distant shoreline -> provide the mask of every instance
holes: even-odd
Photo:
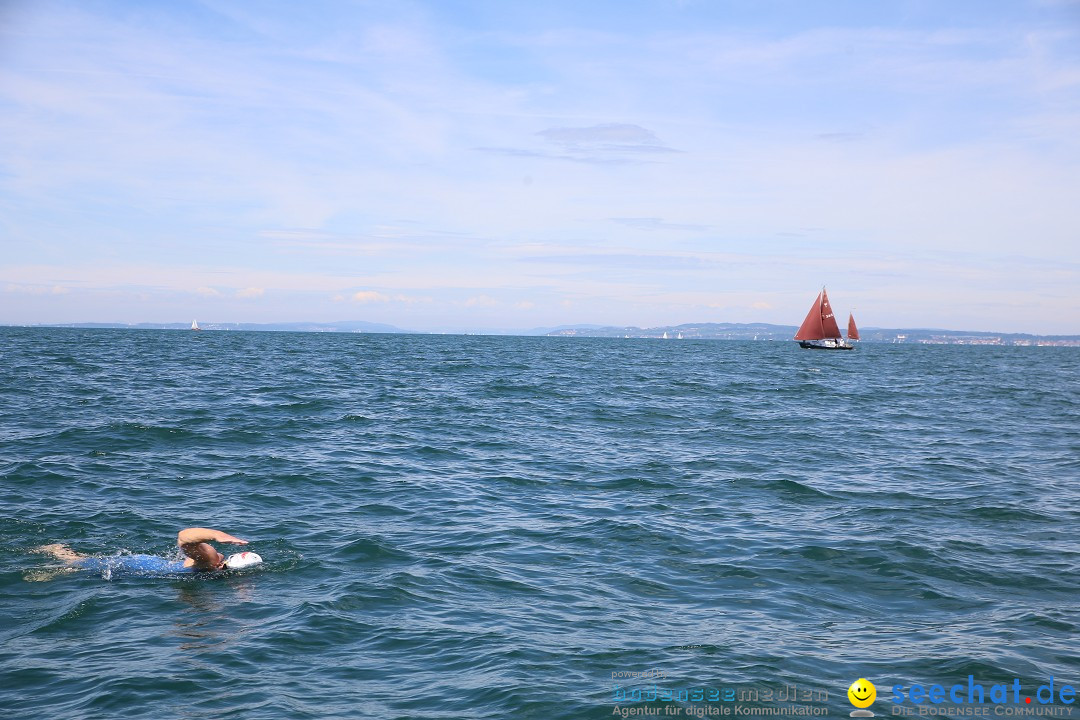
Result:
[[[345,333],[502,336],[678,340],[791,341],[797,327],[759,323],[702,323],[648,328],[628,327],[574,326],[515,331],[426,332],[403,329],[388,325],[355,321],[329,323],[205,323],[200,326],[201,331]],[[1015,346],[1080,347],[1080,335],[1040,335],[1025,333],[1004,333],[934,329],[894,329],[867,327],[860,330],[862,343]],[[9,324],[2,327],[44,329],[106,329],[192,331],[187,323],[62,323],[58,324]]]

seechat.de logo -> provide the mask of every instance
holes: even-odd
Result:
[[[1033,697],[1023,691],[1020,679],[1014,677],[1010,684],[998,683],[986,688],[980,683],[976,681],[973,675],[968,675],[966,684],[958,683],[948,687],[941,684],[933,684],[928,687],[918,684],[912,684],[909,689],[902,685],[896,685],[891,688],[893,705],[903,705],[907,700],[916,705],[927,703],[934,705],[950,702],[954,704],[984,704],[1003,705],[1008,704],[1029,705],[1033,704]],[[1055,701],[1055,696],[1062,705],[1072,705],[1076,700],[1077,691],[1072,685],[1064,684],[1055,685],[1055,679],[1051,676],[1048,684],[1040,685],[1033,696],[1038,705],[1052,705]],[[1003,714],[1014,714],[1009,711]]]
[[[850,717],[874,717],[874,713],[866,709],[876,700],[876,688],[871,682],[864,678],[858,678],[848,689],[848,697],[850,702],[856,709],[850,713]]]

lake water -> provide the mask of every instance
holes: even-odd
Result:
[[[607,718],[628,708],[688,717],[735,708],[795,707],[778,696],[791,686],[820,695],[802,705],[846,718],[848,685],[862,676],[878,685],[877,715],[899,712],[888,699],[893,685],[1020,682],[1027,697],[1044,683],[1080,685],[1080,353],[1074,349],[871,345],[844,354],[800,350],[795,343],[2,328],[0,340],[0,717],[14,718]],[[187,526],[210,526],[246,539],[267,562],[254,569],[199,576],[110,576],[86,571],[62,573],[58,562],[31,549],[58,541],[91,556],[142,553],[174,557],[176,531]],[[694,702],[694,691],[775,691],[775,695]]]

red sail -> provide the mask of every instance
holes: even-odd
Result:
[[[854,320],[853,314],[849,313],[848,327],[847,334],[848,339],[853,340],[859,340],[860,338],[859,333]]]
[[[823,338],[821,303],[821,295],[820,292],[799,329],[794,337],[795,340],[811,340]]]
[[[823,289],[810,310],[795,336],[794,340],[818,340],[830,338],[837,339],[841,337],[840,331],[831,308],[826,291]]]
[[[826,293],[824,287],[821,294],[822,301],[821,310],[823,334],[823,338],[827,338],[838,339],[842,337]]]

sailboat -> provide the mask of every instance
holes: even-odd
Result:
[[[798,341],[802,348],[830,350],[852,350],[855,346],[843,340],[831,306],[824,286],[793,339]],[[858,331],[854,323],[853,315],[849,315],[848,340],[858,340]]]
[[[190,329],[190,330],[195,331],[200,331],[201,329],[198,325],[196,320],[193,319]]]

